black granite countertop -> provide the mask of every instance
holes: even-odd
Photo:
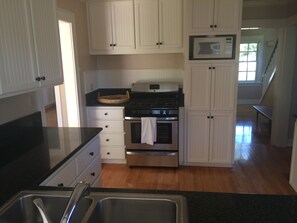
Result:
[[[78,151],[102,130],[99,128],[52,128],[42,127],[41,116],[40,111],[17,120],[4,124],[0,126],[0,176],[1,182],[6,182],[0,184],[0,204],[6,200],[16,192],[39,184],[58,168],[74,154]]]
[[[86,94],[86,106],[91,107],[97,106],[104,107],[104,106],[109,107],[115,106],[120,107],[125,107],[132,99],[133,101],[133,94],[131,93],[131,89],[127,88],[108,88],[104,89],[98,89]],[[128,102],[116,104],[106,104],[98,102],[97,99],[98,95],[104,96],[109,95],[125,95],[127,91],[128,91],[130,95],[130,99]],[[180,87],[179,92],[179,107],[184,107],[184,93],[183,95],[182,90]]]

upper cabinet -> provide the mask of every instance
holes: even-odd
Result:
[[[177,52],[182,50],[182,38],[183,34],[182,23],[182,14],[183,4],[182,0],[135,0],[135,13],[136,21],[135,19],[136,31],[136,46],[139,51],[144,50],[159,49],[159,52]]]
[[[134,25],[133,0],[125,0],[111,1],[105,0],[107,1],[91,1],[87,3],[89,30],[90,52],[92,54],[112,54],[131,53],[135,48]]]
[[[189,7],[190,11],[190,26],[189,30],[191,34],[200,33],[204,34],[209,33],[232,33],[240,31],[241,22],[242,0],[191,0],[191,3]]]
[[[58,30],[58,24],[56,14],[56,5],[54,0],[4,0],[0,2],[0,29],[1,33],[0,44],[0,97],[11,95],[33,90],[41,86],[46,86],[59,84],[63,82],[63,78],[61,66],[61,59]]]
[[[182,52],[183,40],[183,30],[182,26],[183,16],[183,0],[90,0],[87,4],[88,24],[89,32],[90,54],[125,54],[148,53],[157,53]]]

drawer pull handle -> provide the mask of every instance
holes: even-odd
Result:
[[[107,139],[105,140],[108,142],[111,140]]]
[[[106,116],[109,114],[107,112],[103,114]]]
[[[95,172],[93,172],[92,171],[91,176],[95,176]]]
[[[89,155],[92,156],[94,155],[94,152],[90,152]]]
[[[57,184],[58,187],[63,187],[65,185],[62,183]]]
[[[107,152],[107,155],[110,155],[110,152]]]
[[[108,128],[110,126],[106,125],[105,124],[105,128]]]

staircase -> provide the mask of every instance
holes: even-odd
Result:
[[[259,102],[259,104],[268,106],[272,107],[273,101],[273,99],[274,77],[277,71],[276,60],[276,50],[278,45],[278,41],[276,41],[274,48],[272,52],[269,60],[266,67],[264,72],[262,76],[262,96]]]

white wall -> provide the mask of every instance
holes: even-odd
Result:
[[[137,69],[129,70],[131,69],[124,70],[120,70],[101,70],[95,71],[85,72],[85,81],[84,79],[85,87],[85,93],[88,93],[99,88],[131,88],[132,83],[139,82],[149,82],[153,81],[160,82],[178,82],[181,88],[183,85],[183,69]]]
[[[38,92],[30,92],[32,93],[28,93],[16,96],[9,97],[1,99],[0,100],[0,124],[2,124],[10,121],[30,114],[35,112],[39,110],[39,104],[37,103],[38,99],[37,98],[39,97]]]

